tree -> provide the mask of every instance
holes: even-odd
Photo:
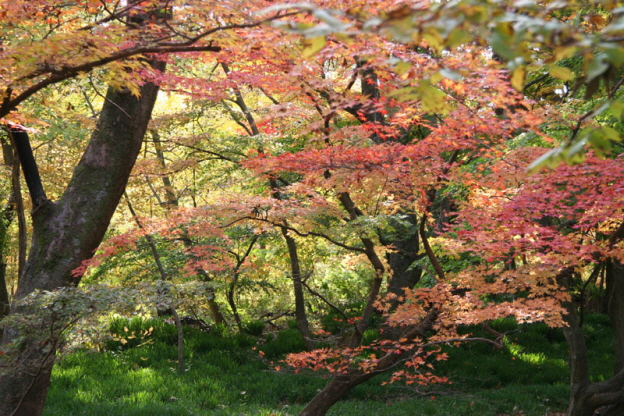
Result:
[[[2,37],[12,40],[2,52],[2,102],[0,113],[11,121],[33,201],[34,244],[15,299],[22,300],[35,290],[77,285],[81,275],[72,273],[98,246],[138,153],[157,87],[145,81],[156,81],[165,90],[187,94],[206,119],[217,102],[234,120],[222,134],[233,142],[246,135],[246,145],[227,153],[199,145],[206,131],[185,141],[186,149],[248,168],[237,173],[244,185],[201,201],[194,189],[188,198],[193,209],[184,209],[168,175],[163,182],[168,206],[164,238],[185,240],[188,271],[201,274],[234,272],[228,294],[235,315],[234,293],[243,268],[257,250],[256,235],[248,234],[239,240],[249,242],[242,250],[231,247],[237,227],[260,234],[273,227],[280,230],[289,250],[299,323],[306,334],[302,286],[319,295],[297,266],[303,241],[309,250],[331,247],[337,257],[357,256],[370,277],[368,293],[357,319],[349,319],[351,333],[332,348],[289,357],[290,364],[329,371],[334,378],[303,412],[321,415],[351,387],[404,363],[409,369],[396,371],[392,380],[426,383],[443,381],[427,370],[441,355],[440,344],[475,340],[457,333],[458,324],[484,324],[501,316],[515,316],[520,322],[544,321],[556,327],[566,318],[574,365],[571,413],[590,411],[593,391],[602,390],[619,406],[619,376],[601,385],[590,385],[583,362],[582,344],[574,325],[576,308],[571,300],[579,281],[591,284],[594,263],[607,270],[609,292],[616,300],[621,262],[621,200],[618,187],[621,162],[616,149],[621,121],[621,17],[614,5],[591,6],[558,3],[515,5],[464,0],[452,4],[323,3],[325,8],[302,4],[272,5],[260,12],[270,17],[260,20],[253,13],[268,5],[261,1],[104,4],[83,2],[55,5],[44,1],[5,6],[0,12],[16,25],[0,24]],[[49,85],[88,73],[112,85],[96,130],[69,186],[57,202],[50,202],[29,164],[27,135],[16,125],[36,121],[14,108]],[[43,345],[39,333],[25,334],[22,355],[34,351],[39,362],[30,362],[43,382],[30,384],[27,372],[14,372],[14,388],[0,387],[9,411],[40,412],[59,330],[64,328],[61,322]],[[186,58],[168,56],[169,74],[153,73],[145,54],[169,54],[191,52]],[[525,169],[581,160],[587,154],[587,164],[526,177]],[[135,112],[140,123],[129,124],[120,143],[112,142],[114,123]],[[96,183],[92,171],[114,166],[115,184]],[[363,336],[381,316],[380,337],[370,345],[362,345]],[[213,64],[194,52],[226,50],[229,55]],[[152,140],[160,168],[166,168],[161,139]],[[63,230],[72,221],[82,221],[76,236]],[[17,326],[5,333],[5,342],[17,339]],[[607,309],[614,318],[621,314],[614,300]],[[328,306],[348,317],[327,297],[320,297]],[[258,92],[253,106],[243,91]],[[132,150],[122,155],[119,146],[125,141]],[[260,25],[271,22],[291,33]],[[538,146],[556,146],[540,156]],[[596,160],[586,147],[608,158]],[[600,97],[599,106],[588,102],[591,97]],[[29,311],[15,307],[12,316]],[[459,267],[454,257],[466,260]],[[565,126],[563,135],[554,126]]]
[[[532,170],[544,165],[554,166],[559,162],[577,163],[583,159],[584,146],[588,144],[600,153],[609,153],[613,145],[620,141],[620,133],[606,123],[591,125],[587,122],[608,108],[617,119],[621,119],[621,105],[617,97],[621,83],[621,38],[616,34],[622,22],[610,7],[601,10],[561,5],[540,9],[537,4],[511,12],[477,2],[462,2],[452,9],[443,3],[420,8],[403,5],[389,12],[376,15],[361,9],[356,12],[326,9],[321,11],[311,6],[308,10],[322,21],[319,25],[302,27],[301,33],[310,38],[310,50],[324,52],[330,50],[329,42],[334,34],[376,32],[407,43],[423,41],[413,47],[442,60],[456,53],[458,45],[465,51],[468,44],[478,51],[478,44],[490,44],[498,62],[507,61],[511,85],[517,90],[523,90],[528,64],[540,67],[545,60],[549,66],[526,85],[527,89],[547,80],[561,86],[561,96],[577,95],[580,89],[588,99],[597,93],[601,80],[607,85],[605,99],[578,117],[560,148],[544,153],[529,166]],[[422,60],[415,64],[398,53],[396,72],[407,79],[417,76],[420,81],[417,85],[407,85],[393,94],[404,102],[417,97],[424,111],[438,114],[439,123],[427,125],[433,131],[426,139],[438,138],[438,152],[422,150],[420,154],[429,157],[444,149],[445,138],[436,134],[444,132],[456,145],[447,149],[458,153],[460,159],[450,158],[455,163],[471,166],[470,159],[500,157],[505,151],[504,141],[517,136],[519,131],[533,131],[533,137],[544,137],[535,119],[525,124],[517,116],[520,109],[535,112],[536,104],[504,102],[510,95],[490,96],[497,113],[487,116],[483,106],[471,107],[471,103],[462,99],[489,96],[483,92],[465,93],[471,77],[467,75],[474,60],[468,59],[458,65],[449,65],[430,72],[423,70]],[[349,178],[352,171],[363,171],[372,177],[370,164],[381,170],[383,163],[396,165],[399,158],[391,158],[381,149],[356,151],[341,147],[336,151],[328,149],[283,157],[269,164],[269,169],[292,169],[310,176],[341,167]],[[580,334],[572,323],[576,308],[564,302],[568,307],[567,315],[573,360],[571,414],[591,414],[597,406],[620,403],[618,376],[602,385],[589,385]],[[334,399],[353,385],[355,380],[371,369],[358,372],[345,366],[333,353],[292,359],[298,365],[329,369],[339,374],[305,410],[303,414],[323,414]],[[551,280],[558,276],[558,283],[548,286],[549,296],[529,296],[522,306],[541,310],[535,299],[566,299],[555,287],[567,288],[565,281],[571,273],[564,260],[558,259],[559,265],[549,271]],[[456,172],[452,167],[437,175],[439,184],[419,182],[423,194],[432,196],[420,203],[425,207],[435,204],[436,190],[443,190],[454,174],[461,174],[459,190],[471,182],[464,173]],[[615,211],[602,220],[614,223],[609,240],[615,245],[619,239],[619,201],[610,199],[607,206],[616,206]],[[426,253],[439,279],[444,280],[446,274],[431,248],[427,248],[426,235],[422,235]],[[489,228],[483,242],[497,235],[497,249],[504,249],[500,242],[510,238],[500,236],[505,230]],[[462,116],[452,101],[472,112],[472,118],[494,124],[489,126]],[[579,187],[588,204],[592,200],[593,184]],[[515,251],[504,251],[510,269],[515,270]],[[603,163],[607,170],[621,169],[621,160],[615,159],[615,164]],[[488,87],[501,81],[504,74],[488,78]],[[486,296],[487,290],[476,292],[472,285],[464,282],[466,290]],[[541,230],[536,234],[548,240],[553,237],[549,231]],[[584,18],[588,24],[575,26],[574,19]],[[502,274],[503,269],[486,274],[491,277]],[[264,161],[253,166],[268,169]],[[486,30],[477,31],[474,24],[480,24]],[[567,82],[576,79],[576,85],[572,88]],[[457,81],[459,89],[447,86]],[[544,283],[533,282],[533,290]],[[590,396],[600,390],[600,398]],[[567,182],[558,186],[577,186]],[[534,116],[526,114],[525,123]],[[569,66],[574,60],[582,65]],[[344,188],[345,177],[338,182]],[[319,179],[313,179],[315,187],[319,185]],[[510,121],[506,128],[501,119]],[[531,206],[535,213],[542,209]],[[431,167],[422,170],[430,172]]]
[[[82,261],[90,257],[99,244],[122,195],[129,175],[138,154],[157,94],[158,87],[152,83],[148,83],[140,89],[140,98],[135,97],[131,92],[112,89],[108,92],[96,129],[67,189],[59,201],[52,202],[43,195],[40,181],[30,186],[33,203],[33,223],[34,233],[30,253],[15,296],[18,301],[37,290],[53,290],[57,288],[76,285],[79,281],[72,272],[80,266]],[[19,334],[16,329],[8,328],[3,339],[4,346],[17,343],[11,347],[18,349],[20,366],[2,375],[1,382],[2,412],[6,414],[40,414],[43,408],[57,344],[60,340],[63,322],[53,322],[53,330],[49,333],[38,334],[18,341]],[[17,140],[27,141],[26,134],[19,132]],[[165,69],[163,63],[155,63],[155,70]],[[26,179],[33,172],[24,168]],[[18,307],[13,309],[12,313],[24,312]],[[20,153],[23,168],[25,161],[24,153]]]
[[[11,128],[33,204],[33,240],[28,260],[20,278],[11,315],[28,313],[28,307],[18,304],[34,291],[49,291],[78,284],[81,276],[74,273],[85,259],[90,258],[102,239],[124,189],[140,148],[159,88],[153,81],[164,68],[163,61],[146,59],[145,54],[202,51],[218,52],[221,48],[213,45],[217,34],[228,29],[258,26],[261,21],[253,21],[245,11],[237,15],[227,13],[229,24],[211,19],[221,8],[210,6],[206,15],[201,7],[181,7],[173,18],[174,4],[134,2],[122,6],[114,2],[95,5],[89,2],[60,4],[43,1],[2,5],[1,37],[11,37],[12,44],[2,49],[2,73],[12,74],[2,79],[0,117],[9,116],[12,122],[27,122],[29,117],[15,112],[16,107],[34,94],[51,85],[107,65],[109,88],[96,128],[67,188],[57,202],[50,201],[44,192],[26,132],[14,123]],[[1,414],[41,414],[57,347],[67,322],[52,320],[29,332],[14,325],[6,328],[3,339],[5,357],[11,356],[18,365],[3,372],[0,381]],[[198,16],[204,16],[204,20],[190,32],[186,27]]]

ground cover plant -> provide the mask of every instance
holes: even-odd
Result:
[[[326,381],[314,373],[277,372],[274,368],[286,354],[281,345],[288,339],[288,345],[304,348],[299,332],[286,330],[280,335],[263,338],[225,332],[206,333],[187,327],[187,371],[181,375],[176,372],[176,342],[169,337],[176,332],[173,325],[159,325],[157,320],[136,320],[119,320],[111,328],[112,334],[124,326],[139,331],[159,326],[150,335],[152,341],[139,346],[112,342],[101,352],[81,349],[66,355],[54,369],[52,387],[46,405],[45,415],[185,415],[295,415]],[[528,415],[541,416],[564,411],[567,406],[569,369],[567,362],[567,347],[561,330],[549,328],[543,324],[519,325],[509,319],[492,323],[493,327],[506,333],[505,348],[496,351],[488,344],[473,344],[447,349],[450,358],[437,369],[448,375],[451,384],[415,388],[396,383],[380,390],[380,385],[389,379],[373,379],[353,390],[328,414],[341,415],[413,415],[416,408],[421,415]],[[585,333],[591,346],[593,368],[597,369],[591,378],[598,380],[608,378],[612,372],[611,363],[613,345],[603,342],[613,332],[602,316],[590,316],[585,325]],[[265,351],[264,358],[257,352]]]
[[[397,391],[431,393],[444,388],[456,370],[449,362],[461,362],[460,382],[496,393],[533,382],[527,369],[543,368],[542,384],[559,378],[569,363],[568,416],[624,415],[624,148],[620,137],[624,127],[624,14],[620,1],[426,0],[323,0],[316,3],[262,0],[31,0],[0,1],[0,137],[4,162],[0,193],[0,415],[35,416],[43,413],[54,366],[70,348],[95,348],[149,373],[167,358],[180,376],[192,378],[193,359],[204,350],[228,351],[227,369],[243,364],[254,342],[259,361],[285,359],[266,368],[297,380],[325,380],[288,403],[302,416],[322,416],[382,378],[373,399]],[[602,314],[612,327],[612,372],[592,359],[591,314]],[[525,335],[504,330],[506,319],[529,326]],[[108,339],[102,320],[114,312],[134,319],[111,321]],[[163,401],[165,388],[136,395]],[[550,350],[565,339],[567,358]],[[486,352],[511,364],[477,358]],[[435,400],[459,400],[459,396],[438,394]],[[216,353],[204,358],[209,366],[220,359]],[[412,402],[424,410],[429,401]]]

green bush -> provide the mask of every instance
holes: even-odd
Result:
[[[243,324],[243,328],[244,332],[250,335],[255,336],[261,336],[267,324],[263,321],[256,320],[254,321],[250,321]]]
[[[109,326],[110,338],[105,341],[105,349],[111,351],[119,350],[120,349],[124,350],[137,347],[144,344],[150,344],[156,342],[168,345],[177,345],[178,332],[175,324],[168,323],[161,319],[155,318],[146,319],[139,317],[128,318],[120,317],[116,317],[110,321]],[[201,337],[207,334],[199,329],[194,327],[184,325],[184,335],[185,343],[192,338],[197,337]]]
[[[105,341],[105,349],[110,351],[134,348],[145,344],[154,342],[156,338],[160,341],[165,338],[168,331],[167,326],[162,320],[156,319],[145,319],[138,317],[129,318],[117,317],[110,320],[109,327],[110,338]],[[177,332],[174,327],[173,335],[177,338]],[[158,333],[158,338],[154,335]]]
[[[374,341],[378,340],[380,335],[379,330],[375,329],[369,329],[364,332],[362,340],[362,345],[369,345],[373,343]]]
[[[265,355],[269,359],[280,357],[288,353],[293,353],[300,352],[305,350],[305,345],[302,337],[299,331],[295,329],[287,329],[282,331],[281,331],[273,338],[267,338],[266,343],[259,348]]]

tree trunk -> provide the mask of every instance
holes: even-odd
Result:
[[[51,291],[63,287],[76,286],[81,279],[71,273],[90,257],[101,241],[124,190],[129,176],[138,155],[157,95],[158,86],[147,82],[141,89],[139,99],[127,91],[109,89],[96,128],[67,188],[59,201],[39,200],[33,212],[33,237],[29,256],[15,296],[16,301],[22,299],[36,290]],[[12,415],[35,416],[42,413],[57,345],[57,334],[28,334],[19,345],[14,367],[0,376],[0,415]],[[6,328],[2,343],[3,348],[20,336],[20,328]],[[24,307],[16,307],[10,313],[29,312]],[[156,62],[154,68],[164,70],[164,63]]]
[[[380,237],[380,241],[387,246],[391,245],[395,250],[386,254],[386,256],[391,273],[388,282],[387,292],[394,294],[396,297],[390,301],[391,305],[391,309],[395,309],[400,303],[398,297],[403,296],[406,288],[412,289],[419,281],[422,275],[422,268],[413,264],[418,260],[419,245],[420,245],[416,215],[412,214],[406,214],[404,218],[411,226],[407,227],[395,221],[391,222],[395,234],[403,238],[395,238],[390,241]]]
[[[361,373],[359,374],[336,376],[311,400],[299,414],[299,416],[322,416],[349,391],[353,388],[374,377],[377,373]]]
[[[7,288],[6,277],[6,263],[0,260],[0,320],[6,316],[7,316],[10,310],[10,301],[8,292]],[[0,327],[0,337],[2,337],[3,330]]]
[[[601,415],[615,416],[623,414],[624,404],[624,369],[621,362],[622,353],[620,344],[622,337],[621,332],[624,328],[621,315],[624,302],[624,275],[622,265],[612,260],[614,270],[618,273],[614,276],[610,303],[614,302],[620,305],[614,304],[610,309],[616,322],[612,322],[616,332],[616,368],[615,375],[610,379],[597,383],[590,382],[589,373],[589,363],[584,335],[578,322],[576,310],[574,305],[571,301],[567,305],[568,312],[565,318],[568,326],[563,329],[570,351],[570,363],[571,373],[570,386],[571,390],[568,411],[568,416],[593,416],[596,410],[602,408]],[[569,280],[575,268],[570,267],[559,273],[558,281]]]
[[[215,298],[216,294],[213,288],[208,289],[206,302],[209,306],[213,320],[215,324],[225,324],[226,320],[221,311],[221,309]],[[170,178],[168,174],[164,174],[162,177],[163,184],[165,189],[166,201],[166,208],[179,208],[179,201],[177,197]],[[152,137],[157,157],[162,168],[166,171],[166,163],[159,135],[157,131],[152,131]],[[204,281],[212,281],[212,278],[203,270],[198,270],[198,273]],[[187,249],[193,247],[193,242],[187,238],[183,238],[183,244]],[[160,202],[160,200],[154,189],[154,192]]]
[[[318,393],[305,407],[299,414],[299,416],[322,416],[351,389],[392,368],[399,362],[409,356],[418,353],[419,346],[416,346],[404,352],[391,351],[380,358],[375,367],[375,369],[369,372],[363,372],[359,370],[352,370],[350,373],[333,377],[323,390]],[[423,333],[431,328],[437,317],[436,311],[430,311],[418,324],[407,330],[403,335],[406,338],[411,339],[417,336],[422,336]]]
[[[233,280],[230,284],[227,293],[227,299],[231,309],[236,324],[240,334],[243,332],[243,327],[241,318],[236,305],[235,296],[235,289],[237,284],[237,280]]]
[[[12,193],[0,217],[0,320],[7,316],[10,311],[10,300],[6,277],[6,268],[5,251],[7,247],[8,239],[8,230],[14,216],[14,194]],[[2,148],[4,161],[4,165],[8,168],[15,169],[15,163],[12,146],[3,137],[2,142]],[[4,329],[0,327],[0,340]]]
[[[614,259],[608,259],[606,266],[606,273],[612,283],[611,292],[609,293],[608,306],[608,312],[614,332],[615,340],[615,372],[616,376],[624,371],[624,265],[620,262]],[[624,397],[620,397],[619,403],[607,406],[601,413],[602,416],[618,416],[624,414]],[[618,387],[616,382],[615,387]],[[622,385],[624,388],[624,381]]]
[[[313,350],[315,346],[313,341],[305,308],[305,301],[302,282],[301,281],[302,277],[300,264],[297,250],[296,241],[289,235],[287,230],[285,227],[281,227],[281,231],[286,241],[289,254],[291,269],[291,275],[293,282],[293,288],[295,299],[295,315],[297,323],[297,327],[303,338],[306,349],[309,351]]]
[[[608,312],[615,334],[615,373],[624,368],[624,265],[615,259],[611,259],[607,261],[606,267],[607,279],[612,282],[611,289],[608,300]]]

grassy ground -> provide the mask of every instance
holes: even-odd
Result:
[[[230,336],[217,332],[207,335],[188,327],[186,343],[186,374],[177,375],[174,330],[160,327],[143,339],[129,339],[130,343],[151,342],[146,345],[120,349],[120,343],[111,342],[108,346],[113,351],[101,352],[79,351],[66,356],[55,368],[44,415],[146,415],[295,415],[327,381],[315,374],[295,374],[275,371],[251,348],[263,349],[269,359],[277,359],[284,352],[300,348],[301,344],[295,331],[287,330],[261,346],[258,339],[248,335]],[[567,402],[568,388],[567,347],[560,330],[553,330],[539,324],[519,328],[509,321],[497,322],[497,330],[508,331],[505,350],[494,351],[490,345],[474,344],[449,350],[451,360],[437,365],[437,374],[449,376],[453,383],[419,391],[400,385],[379,386],[384,378],[376,378],[353,390],[344,400],[333,407],[330,414],[343,416],[388,415],[544,415],[564,411]],[[610,377],[614,347],[607,341],[612,339],[607,321],[596,315],[585,324],[595,381]]]

